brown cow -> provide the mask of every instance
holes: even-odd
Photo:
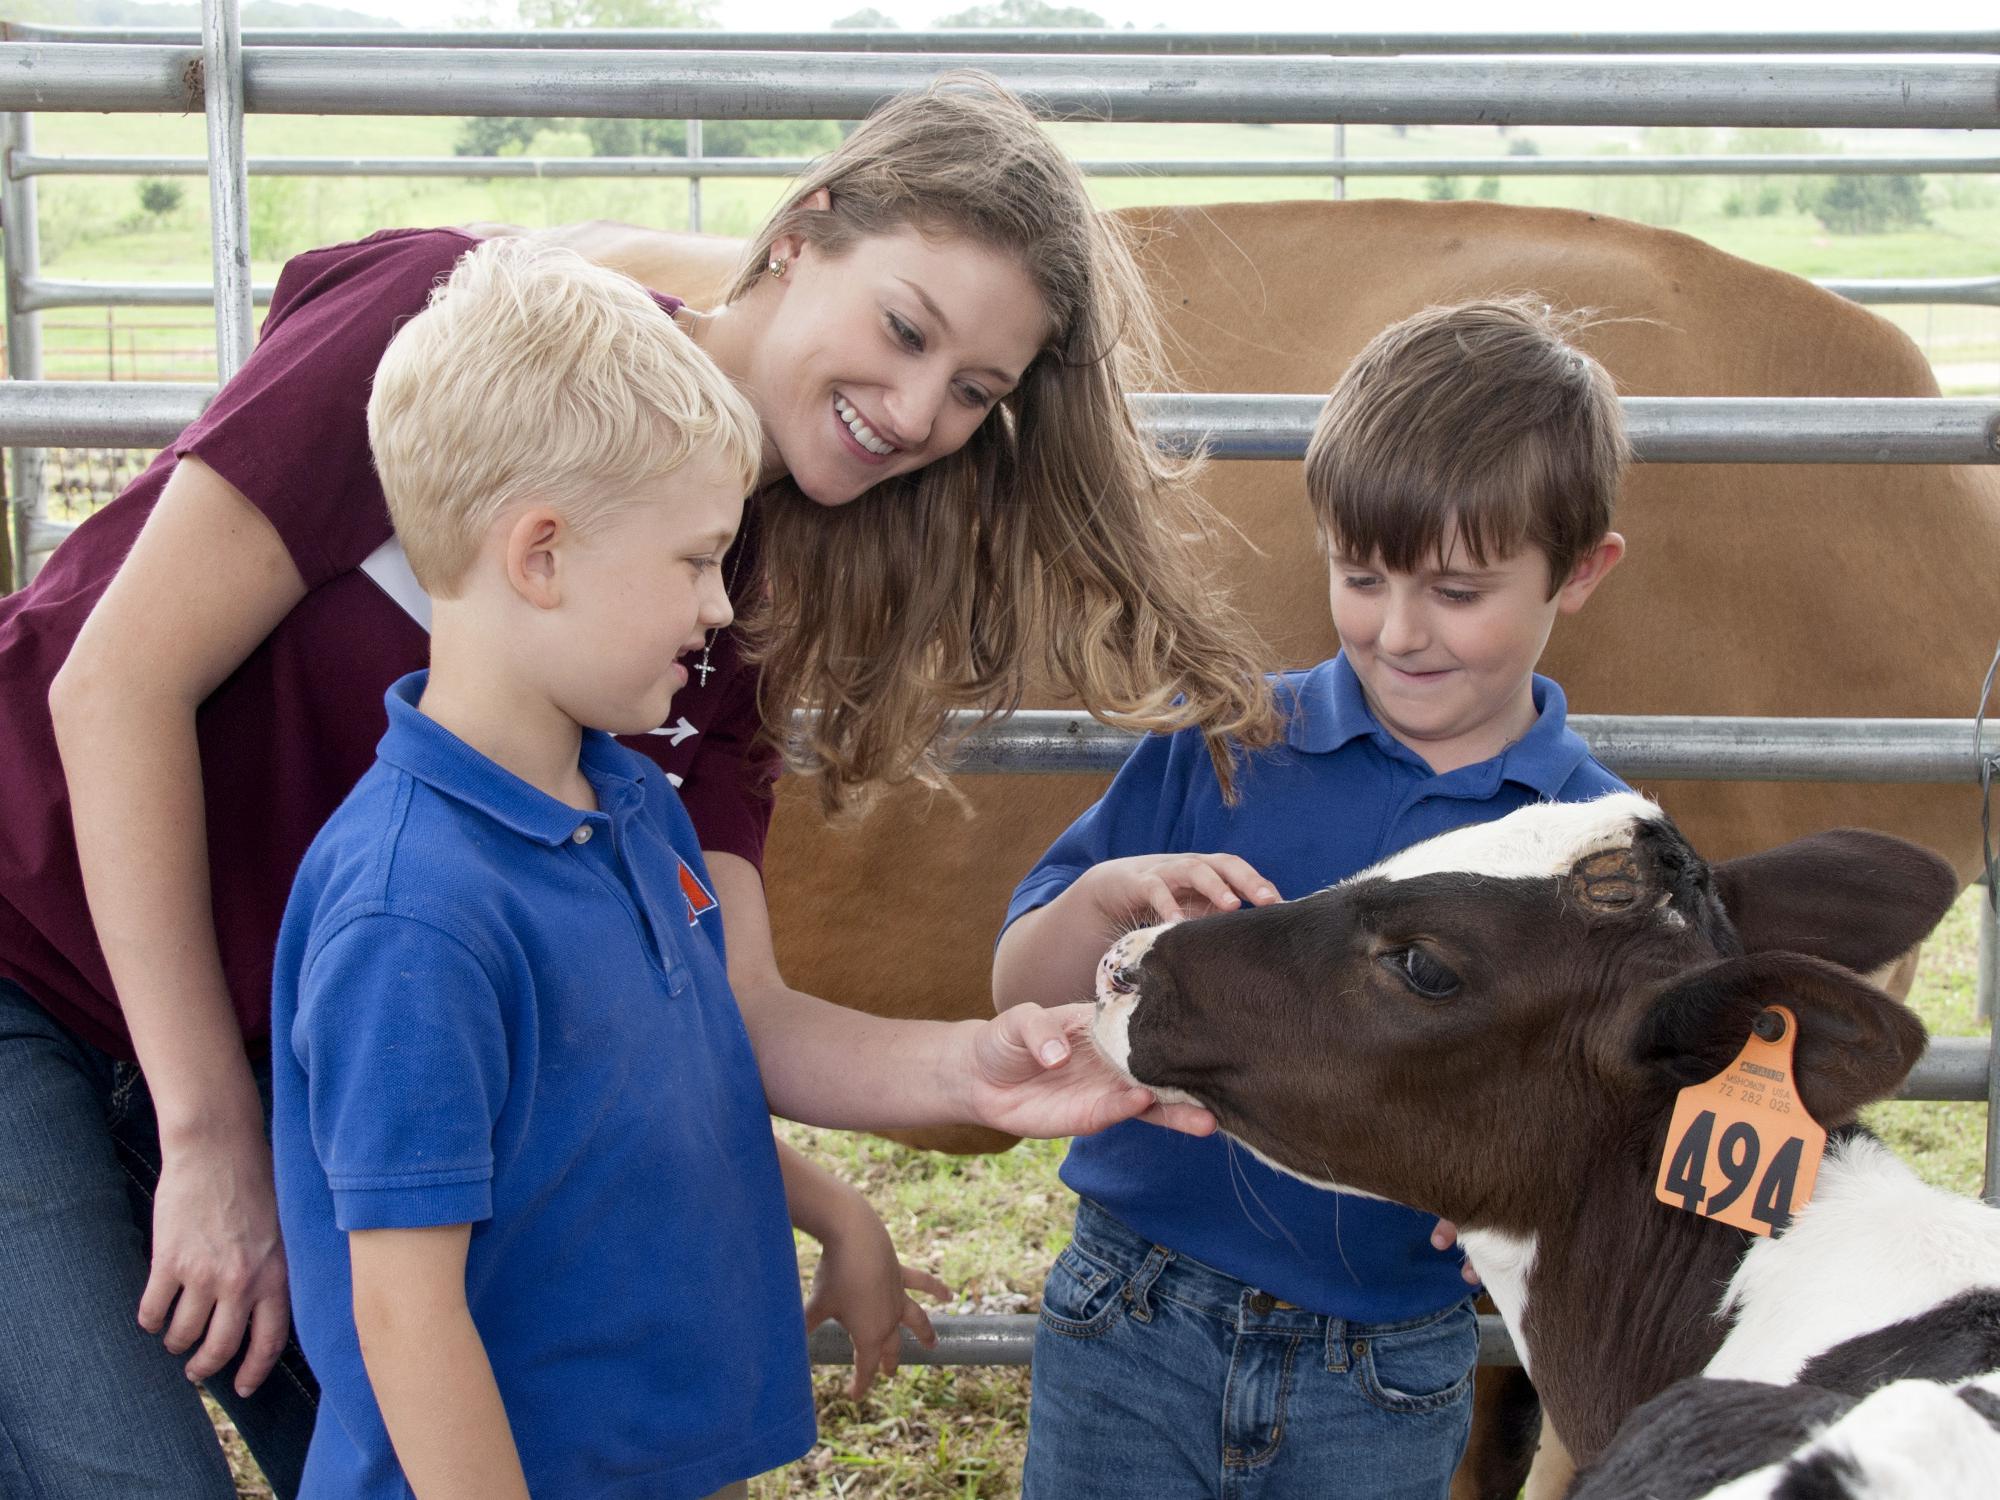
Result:
[[[1853,1412],[1844,1459],[1865,1467],[1870,1440],[1887,1437],[1895,1463],[1914,1456],[1892,1430],[1910,1409],[1961,1416],[1972,1452],[2000,1455],[2000,1404],[1959,1411],[1949,1390],[1913,1391],[1861,1411],[1874,1392],[1899,1380],[1990,1381],[2000,1370],[2000,1211],[1921,1184],[1872,1137],[1847,1130],[1861,1105],[1891,1094],[1923,1051],[1923,1028],[1906,1009],[1856,976],[1923,937],[1951,901],[1957,881],[1944,862],[1901,840],[1845,829],[1711,869],[1650,801],[1624,793],[1584,804],[1538,806],[1430,840],[1303,900],[1131,933],[1117,940],[1098,972],[1099,1050],[1150,1087],[1199,1101],[1261,1158],[1308,1181],[1388,1196],[1457,1220],[1559,1428],[1582,1463],[1598,1459],[1633,1409],[1698,1371],[1711,1378],[1649,1411],[1679,1419],[1671,1440],[1628,1429],[1592,1497],[1688,1497],[1759,1470],[1742,1495],[1990,1494],[1995,1471],[1960,1489],[1966,1454],[1937,1428],[1913,1488],[1782,1487],[1788,1461],[1815,1429]],[[1763,1239],[1660,1201],[1655,1192],[1679,1090],[1721,1073],[1754,1030],[1774,1042],[1790,1031],[1791,1074],[1750,1065],[1834,1134],[1812,1198],[1793,1213],[1785,1154],[1742,1138],[1720,1150],[1726,1182],[1704,1190],[1702,1168],[1669,1167],[1666,1182],[1691,1207],[1738,1198],[1783,1235]],[[1810,1386],[1782,1398],[1715,1382]],[[1721,1428],[1696,1456],[1686,1442],[1690,1424]]]
[[[1193,391],[1322,393],[1375,331],[1427,304],[1501,292],[1533,292],[1565,306],[1597,309],[1605,320],[1583,340],[1631,395],[1935,396],[1938,389],[1918,348],[1890,324],[1793,276],[1744,262],[1681,234],[1584,213],[1483,204],[1373,200],[1229,205],[1125,212],[1178,337],[1178,374]],[[1968,716],[2000,623],[2000,469],[1966,467],[1638,465],[1617,517],[1632,554],[1584,617],[1559,624],[1543,668],[1564,684],[1573,713]],[[1101,776],[965,777],[974,815],[913,788],[856,826],[827,831],[804,795],[783,796],[770,863],[777,946],[788,977],[809,990],[885,1014],[955,1018],[986,1014],[990,944],[1013,883],[1103,784]],[[1977,798],[1972,787],[1742,783],[1651,784],[1698,844],[1722,858],[1840,823],[1880,827],[1944,852],[1965,879],[1976,862]],[[1222,541],[1250,612],[1273,645],[1273,666],[1317,661],[1335,648],[1298,465],[1239,461],[1212,466],[1205,493],[1241,534]],[[571,232],[578,248],[699,304],[718,295],[737,257],[737,242],[595,224]]]

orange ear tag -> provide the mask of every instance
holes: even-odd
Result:
[[[1720,1075],[1680,1090],[1666,1139],[1655,1192],[1661,1202],[1767,1237],[1788,1225],[1794,1211],[1812,1197],[1827,1132],[1808,1114],[1792,1085],[1793,1047],[1798,1023],[1787,1006],[1773,1005],[1760,1012],[1741,1052]]]

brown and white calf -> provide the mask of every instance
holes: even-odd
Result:
[[[1561,1434],[1586,1472],[1579,1495],[1700,1495],[1735,1477],[1730,1494],[1892,1494],[1893,1488],[1781,1488],[1788,1463],[1848,1464],[1801,1445],[1858,1432],[1882,1449],[1919,1408],[1930,1413],[1939,1470],[1910,1493],[1952,1494],[1950,1425],[1963,1413],[1981,1494],[2000,1494],[2000,1387],[1904,1389],[1902,1376],[1956,1380],[2000,1369],[2000,1212],[1924,1185],[1852,1121],[1862,1105],[1892,1093],[1922,1052],[1925,1032],[1908,1010],[1858,977],[1920,941],[1952,901],[1956,881],[1942,861],[1903,841],[1849,829],[1710,868],[1651,801],[1624,793],[1584,804],[1540,806],[1424,843],[1311,898],[1127,934],[1099,967],[1097,1044],[1141,1083],[1206,1104],[1229,1133],[1275,1167],[1316,1183],[1391,1197],[1456,1221]],[[1654,1182],[1678,1090],[1723,1071],[1773,1001],[1797,1014],[1795,1085],[1806,1110],[1833,1134],[1814,1195],[1780,1236],[1763,1239],[1657,1201]],[[1679,1423],[1718,1451],[1653,1453],[1620,1423],[1653,1398],[1654,1435]],[[1797,1407],[1800,1375],[1832,1381]],[[1743,1393],[1787,1405],[1783,1418]],[[1709,1377],[1664,1397],[1676,1380]]]

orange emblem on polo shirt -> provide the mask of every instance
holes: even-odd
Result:
[[[679,860],[679,884],[688,906],[688,917],[690,926],[696,925],[700,916],[717,906],[716,899],[684,860]]]

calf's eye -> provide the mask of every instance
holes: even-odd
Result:
[[[1414,992],[1427,998],[1438,999],[1448,997],[1461,987],[1461,978],[1421,946],[1411,946],[1384,953],[1380,961]]]

